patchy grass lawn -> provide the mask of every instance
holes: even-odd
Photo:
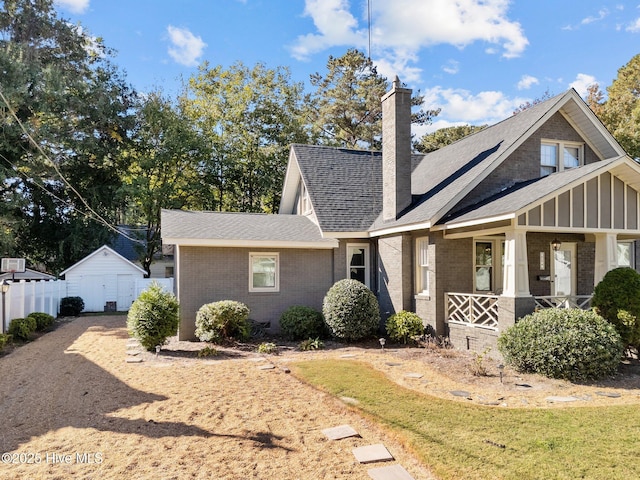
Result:
[[[579,479],[626,480],[637,477],[638,465],[640,410],[637,405],[552,408],[507,408],[471,405],[434,397],[401,387],[367,364],[351,361],[327,359],[292,364],[293,373],[306,382],[337,397],[351,397],[359,402],[352,408],[390,430],[440,479]]]

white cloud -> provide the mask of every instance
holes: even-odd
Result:
[[[597,16],[591,16],[584,18],[581,22],[581,24],[585,25],[599,21],[600,21],[607,17],[610,13],[608,9],[604,8],[600,10],[599,10]]]
[[[444,72],[450,74],[457,74],[459,71],[459,62],[455,60],[449,60],[446,64],[441,67]]]
[[[640,17],[633,22],[631,24],[627,26],[626,30],[633,33],[639,33],[640,31]]]
[[[408,66],[422,48],[440,44],[449,44],[462,48],[475,42],[487,42],[487,53],[502,52],[502,57],[511,58],[521,55],[529,43],[519,23],[511,20],[507,17],[509,0],[458,0],[454,2],[447,0],[395,0],[391,2],[372,2],[372,45],[377,56],[381,56],[391,62]],[[350,12],[352,4],[362,8],[362,2],[354,0],[305,0],[304,15],[312,18],[317,32],[298,37],[292,49],[293,56],[298,59],[307,59],[312,55],[334,46],[351,46],[363,49],[368,46],[367,15],[363,7],[359,19]],[[405,72],[395,71],[403,76],[407,76]]]
[[[539,80],[537,78],[530,75],[523,75],[519,82],[518,81],[517,88],[519,90],[525,90],[529,89],[534,85],[535,85],[539,84]]]
[[[194,66],[198,64],[198,59],[202,54],[204,49],[207,45],[200,36],[196,36],[186,28],[180,28],[169,25],[167,29],[172,46],[168,48],[169,55],[178,63],[187,66]]]
[[[588,87],[598,82],[594,76],[581,73],[579,73],[576,78],[573,82],[568,85],[579,93],[581,97],[586,98],[588,91]]]
[[[508,98],[503,92],[495,91],[486,91],[473,94],[469,90],[457,89],[446,89],[438,86],[427,90],[424,94],[425,98],[423,108],[428,109],[441,108],[441,113],[437,118],[437,122],[430,127],[438,126],[434,130],[441,127],[440,125],[448,126],[467,123],[472,125],[493,124],[511,116],[518,107],[531,99],[522,97]]]
[[[89,0],[55,0],[54,3],[64,9],[68,10],[73,13],[77,14],[81,14],[86,12],[89,6]]]

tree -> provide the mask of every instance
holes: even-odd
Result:
[[[513,113],[515,115],[521,112],[541,103],[551,98],[552,98],[553,94],[547,89],[542,96],[535,99],[531,101],[526,102],[520,105]]]
[[[618,75],[607,89],[607,101],[601,102],[602,96],[595,97],[592,103],[600,114],[600,118],[628,154],[633,158],[640,160],[640,53],[632,58],[629,62],[618,70]]]
[[[318,73],[312,74],[310,78],[312,86],[316,87],[316,92],[306,96],[306,103],[308,105],[307,118],[312,127],[313,138],[322,144],[359,149],[381,149],[382,113],[381,98],[390,89],[390,84],[385,77],[379,75],[371,60],[361,52],[355,49],[350,49],[341,57],[337,58],[330,56],[327,65],[327,73],[324,77]],[[439,110],[418,111],[413,114],[412,122],[423,125],[428,124],[439,114]],[[418,94],[412,98],[412,105],[419,106],[424,98]]]
[[[142,266],[150,276],[150,268],[155,256],[161,249],[160,218],[162,209],[197,208],[202,204],[199,171],[200,166],[208,157],[208,151],[201,136],[193,127],[191,122],[185,115],[179,105],[175,106],[159,92],[153,92],[139,102],[136,117],[136,124],[131,133],[132,144],[125,154],[128,166],[124,179],[127,200],[126,223],[140,226],[139,235],[135,235],[139,241],[136,249]]]
[[[110,235],[108,225],[112,223],[120,207],[120,173],[122,169],[120,151],[125,143],[130,117],[128,111],[134,94],[110,60],[112,53],[98,38],[91,37],[85,30],[57,17],[50,0],[5,0],[0,11],[0,92],[0,115],[3,124],[0,142],[0,172],[2,176],[4,208],[0,211],[15,240],[14,254],[26,257],[30,264],[40,264],[53,271],[60,271],[106,241]]]
[[[469,135],[486,128],[487,125],[478,126],[466,125],[441,128],[429,134],[426,134],[414,143],[414,148],[421,153],[428,153],[439,149],[455,142]]]
[[[187,113],[207,141],[211,154],[210,158],[202,164],[203,182],[210,186],[208,210],[232,211],[275,212],[279,205],[281,188],[288,158],[289,147],[293,143],[307,143],[308,137],[302,114],[302,84],[291,83],[289,70],[282,67],[271,69],[260,63],[250,69],[240,62],[225,70],[222,66],[211,67],[206,61],[201,67],[198,74],[190,78],[186,90],[180,99]]]

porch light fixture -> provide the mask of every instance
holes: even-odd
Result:
[[[380,338],[379,340],[381,347],[382,350],[384,350],[385,342],[386,344],[386,339],[384,338]]]
[[[555,239],[551,242],[551,244],[553,251],[557,251],[560,249],[561,243],[557,238],[553,238]]]

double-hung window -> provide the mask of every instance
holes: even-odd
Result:
[[[369,253],[369,244],[347,244],[347,278],[358,280],[370,288]]]
[[[540,173],[542,177],[556,172],[577,167],[584,163],[583,156],[583,145],[579,143],[571,142],[543,141],[541,145],[541,168]]]
[[[418,295],[429,295],[429,263],[428,250],[429,244],[428,237],[422,237],[417,239],[416,240],[416,290]]]
[[[249,292],[279,292],[279,253],[267,253],[263,252],[253,253],[249,253]]]

